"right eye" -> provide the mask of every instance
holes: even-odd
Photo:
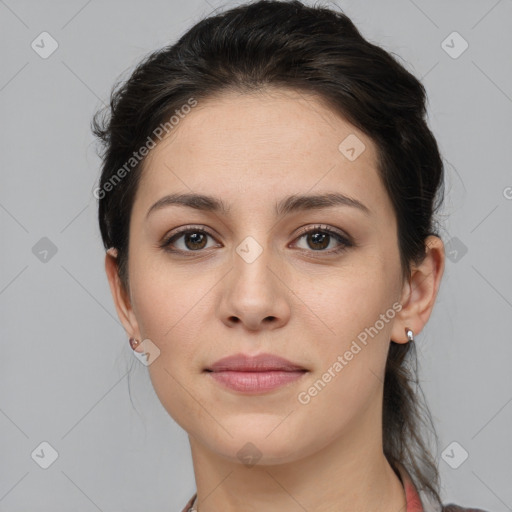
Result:
[[[163,241],[160,245],[161,248],[166,251],[172,253],[183,253],[198,252],[205,248],[205,242],[208,236],[214,238],[211,234],[202,227],[188,227],[181,229],[165,239]],[[177,248],[179,249],[172,248],[175,244],[177,240],[181,239],[183,237],[184,248]]]

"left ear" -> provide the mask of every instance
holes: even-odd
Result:
[[[404,284],[400,301],[402,308],[396,316],[391,333],[391,340],[397,343],[407,343],[408,340],[405,329],[408,328],[412,330],[415,336],[420,333],[427,322],[433,309],[444,270],[445,260],[444,244],[439,237],[432,235],[425,240],[426,250],[426,255],[423,261],[417,266],[413,266],[410,279]]]

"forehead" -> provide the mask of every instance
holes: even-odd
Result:
[[[225,197],[228,204],[239,203],[239,207],[248,206],[254,201],[276,200],[291,193],[340,191],[369,205],[386,201],[385,192],[378,175],[376,147],[371,139],[331,109],[317,97],[292,90],[269,88],[253,93],[225,92],[198,102],[148,155],[145,162],[138,197],[143,204],[171,192],[200,193]]]

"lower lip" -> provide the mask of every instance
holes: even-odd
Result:
[[[298,381],[307,371],[277,371],[255,372],[227,371],[220,371],[218,372],[208,372],[216,381],[233,390],[245,393],[257,393],[272,390],[283,386],[291,382]]]

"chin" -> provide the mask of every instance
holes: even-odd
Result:
[[[302,457],[302,449],[300,445],[300,437],[293,436],[284,428],[280,433],[279,421],[274,420],[263,422],[253,428],[241,426],[235,429],[233,424],[228,425],[224,423],[226,429],[232,436],[231,438],[220,426],[219,437],[210,437],[211,431],[202,433],[209,438],[203,438],[203,443],[209,447],[211,451],[231,462],[239,463],[248,467],[267,465],[276,465],[294,462]]]

